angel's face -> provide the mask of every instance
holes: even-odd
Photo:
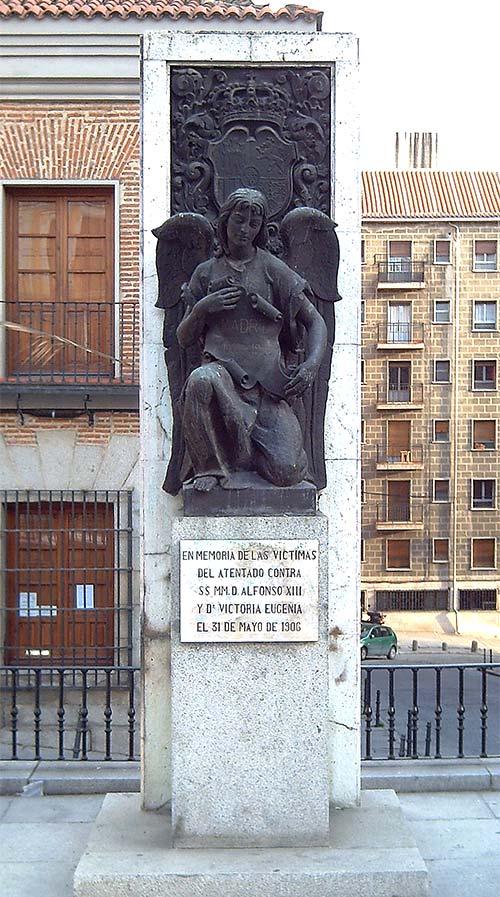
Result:
[[[230,214],[227,223],[227,240],[229,248],[234,247],[240,250],[252,246],[261,229],[263,222],[263,215],[261,210],[257,206],[247,203],[239,203]]]

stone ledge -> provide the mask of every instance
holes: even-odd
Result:
[[[362,766],[362,789],[392,789],[400,793],[462,791],[479,791],[498,790],[500,786],[500,759],[461,759],[456,761],[432,760],[413,760],[370,762],[365,761]]]
[[[204,897],[309,897],[360,897],[393,897],[396,893],[409,897],[425,897],[428,893],[428,873],[394,793],[389,791],[364,792],[360,808],[331,810],[331,845],[324,848],[232,849],[172,849],[170,820],[168,812],[142,812],[137,795],[108,795],[96,820],[87,849],[76,870],[74,880],[74,897],[174,897],[191,897],[195,893],[202,893]]]

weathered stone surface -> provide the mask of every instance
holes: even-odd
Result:
[[[173,849],[168,813],[143,813],[136,795],[107,795],[85,852],[75,873],[75,897],[158,897],[192,897],[195,893],[208,897],[348,897],[395,897],[425,897],[428,892],[428,873],[393,792],[364,792],[360,809],[332,810],[330,842],[325,848],[305,848],[227,850],[223,849],[185,850]]]
[[[328,730],[327,531],[325,518],[291,518],[216,518],[210,521],[210,540],[219,540],[222,549],[236,531],[243,540],[319,540],[319,640],[307,643],[223,644],[181,644],[179,640],[179,610],[173,606],[172,649],[172,807],[175,845],[181,846],[303,846],[328,843]],[[201,539],[207,535],[207,521],[202,518],[182,518],[173,527],[172,582],[174,596],[179,594],[179,539]]]

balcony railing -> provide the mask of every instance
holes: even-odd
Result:
[[[420,405],[423,401],[423,385],[421,382],[407,385],[401,384],[387,384],[379,383],[377,386],[377,405],[394,404],[413,404]]]
[[[398,501],[389,499],[381,503],[377,504],[377,525],[398,527],[398,525],[414,525],[418,526],[422,525],[423,519],[423,510],[421,505],[416,505],[409,499],[405,501]]]
[[[83,301],[79,302],[7,301],[2,303],[2,315],[6,328],[6,350],[2,382],[23,384],[77,384],[134,385],[139,383],[139,307],[137,302],[123,301],[118,303]]]
[[[423,323],[401,322],[388,322],[386,323],[378,324],[378,344],[394,346],[396,348],[403,343],[405,346],[412,345],[423,345],[424,335]]]
[[[377,465],[400,466],[420,465],[423,461],[423,452],[422,445],[418,445],[412,444],[411,448],[397,448],[389,446],[377,445]]]
[[[378,263],[378,280],[379,284],[410,284],[423,285],[425,281],[425,262],[414,262],[403,260],[393,260],[391,261]]]

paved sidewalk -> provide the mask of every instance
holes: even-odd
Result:
[[[499,897],[500,893],[500,793],[492,791],[400,794],[399,799],[406,819],[429,870],[431,878],[430,897]],[[0,798],[0,897],[71,897],[73,872],[85,848],[92,824],[102,804],[103,795],[81,795],[33,796],[8,796]]]

